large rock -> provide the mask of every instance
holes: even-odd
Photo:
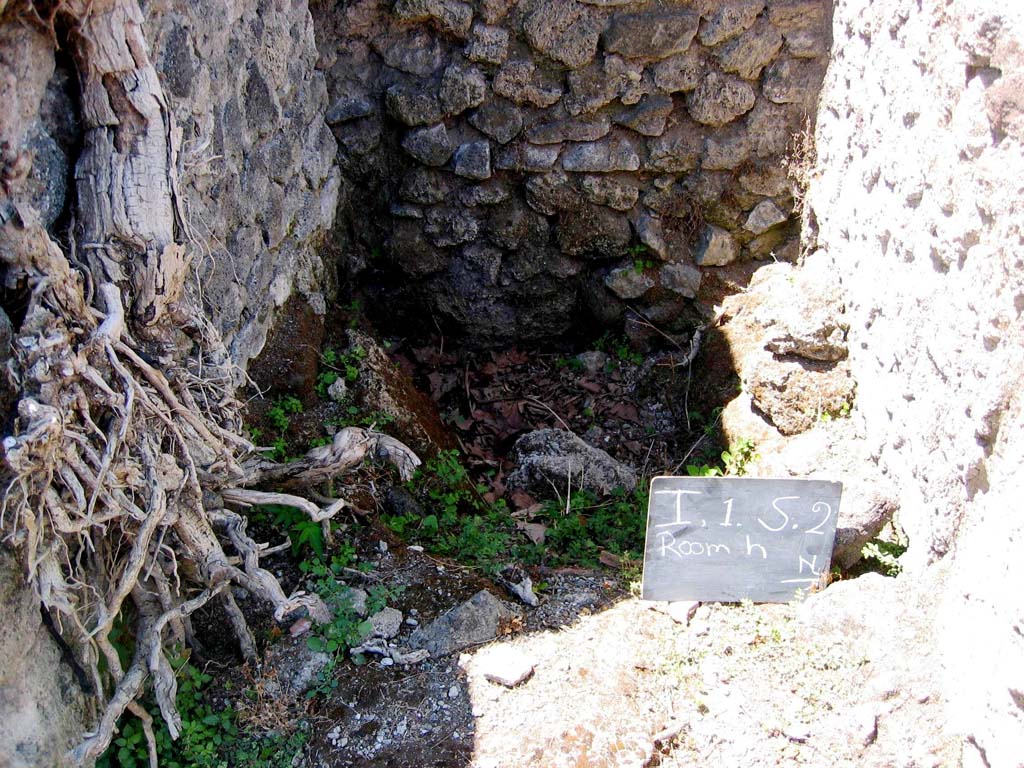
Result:
[[[543,429],[523,435],[513,446],[512,457],[517,467],[508,477],[508,486],[524,489],[543,496],[551,495],[552,487],[560,489],[568,487],[579,488],[598,494],[607,494],[619,487],[631,492],[636,486],[637,479],[635,471],[615,460],[604,451],[589,445],[571,432],[557,429]]]
[[[739,247],[734,237],[728,231],[710,224],[704,231],[696,255],[696,263],[700,266],[725,266],[735,261],[739,254]]]
[[[518,104],[530,104],[536,107],[548,107],[556,103],[562,96],[562,90],[557,83],[545,79],[538,71],[536,66],[532,61],[520,59],[506,62],[500,69],[493,82],[493,92]]]
[[[550,170],[555,166],[562,149],[561,145],[535,145],[522,142],[517,142],[499,151],[495,161],[495,167],[506,170],[537,172]]]
[[[761,20],[739,37],[723,46],[719,52],[719,58],[722,69],[726,72],[734,73],[747,80],[754,80],[758,78],[763,68],[775,58],[783,44],[783,37],[776,28],[766,20]]]
[[[699,55],[692,51],[682,54],[675,55],[657,63],[653,68],[654,80],[658,88],[668,93],[693,90],[700,82],[706,65]]]
[[[489,592],[481,590],[468,601],[451,609],[428,624],[418,627],[409,638],[409,645],[413,648],[428,650],[433,658],[445,656],[471,646],[482,644],[519,629],[522,625],[522,614],[520,610],[505,603]]]
[[[420,22],[434,20],[445,30],[458,37],[464,38],[469,34],[473,17],[473,9],[469,4],[458,0],[396,0],[394,11],[396,17],[404,21]]]
[[[663,265],[659,269],[660,284],[663,288],[685,298],[694,298],[698,293],[702,279],[702,272],[692,265],[684,262],[675,262]]]
[[[756,97],[752,87],[746,82],[739,78],[711,71],[704,78],[696,89],[687,95],[687,105],[690,115],[699,123],[712,126],[722,126],[751,110],[755,103]]]
[[[772,200],[763,200],[749,214],[743,228],[755,235],[759,235],[784,222],[788,219],[788,215],[779,209],[777,205]]]
[[[408,126],[415,126],[437,124],[443,116],[440,102],[434,94],[406,85],[396,85],[388,89],[386,96],[386,102],[389,113]]]
[[[561,119],[532,125],[527,131],[526,135],[528,140],[535,144],[557,144],[565,141],[580,142],[589,142],[601,139],[611,131],[611,121],[608,115],[599,115],[590,119],[580,118]]]
[[[672,113],[674,106],[671,96],[664,94],[653,94],[644,98],[635,105],[618,113],[614,119],[615,123],[631,129],[644,136],[660,136],[665,130],[668,117]]]
[[[824,71],[824,66],[816,60],[794,59],[778,59],[767,68],[762,85],[762,91],[769,100],[776,103],[794,103],[810,109],[816,101]]]
[[[457,175],[474,180],[485,180],[491,177],[491,168],[490,145],[488,141],[474,141],[460,145],[456,150],[454,156],[454,170]]]
[[[598,142],[578,144],[566,149],[562,156],[562,166],[566,171],[581,172],[598,172],[637,171],[640,166],[640,159],[633,142],[623,136],[614,136]]]
[[[469,121],[471,125],[501,144],[506,144],[519,134],[523,126],[522,112],[513,104],[503,99],[492,99],[485,103],[469,116]]]
[[[685,119],[668,129],[661,137],[648,140],[648,154],[647,165],[653,170],[669,173],[679,173],[694,170],[699,166],[704,148],[704,137],[700,127]]]
[[[564,103],[566,110],[572,115],[594,112],[609,104],[617,98],[627,94],[638,84],[642,82],[644,66],[640,63],[632,62],[619,56],[604,56],[600,66],[596,63],[569,73],[567,77],[569,91]]]
[[[699,33],[699,40],[703,45],[711,47],[740,34],[750,27],[764,8],[765,0],[731,0],[731,2],[721,4],[707,15]]]
[[[431,169],[416,167],[403,177],[399,189],[400,198],[408,202],[423,204],[431,204],[443,201],[451,190],[451,176],[444,172]]]
[[[528,40],[534,48],[547,56],[572,68],[577,68],[593,59],[596,53],[599,34],[603,26],[603,19],[588,6],[569,0],[543,0],[534,11],[525,19],[524,28]]]
[[[485,101],[487,93],[487,83],[483,74],[474,67],[467,67],[456,65],[450,65],[445,71],[442,78],[439,95],[441,104],[447,116],[453,116],[480,105]]]
[[[603,38],[604,47],[607,51],[637,58],[658,59],[687,51],[698,30],[700,15],[686,10],[656,11],[652,10],[642,13],[615,14]]]
[[[12,768],[31,768],[66,765],[66,752],[78,743],[87,727],[85,700],[81,686],[92,683],[83,674],[77,679],[67,659],[41,622],[39,601],[22,576],[23,571],[14,554],[0,546],[0,607],[3,611],[0,623],[0,706],[0,750],[6,765]]]
[[[508,55],[509,37],[509,32],[501,27],[475,24],[472,29],[472,36],[469,44],[466,49],[466,57],[471,61],[499,65],[505,61]]]
[[[453,153],[454,149],[444,124],[440,123],[428,128],[419,128],[409,131],[401,142],[403,148],[414,158],[425,165],[434,166],[442,166],[446,164]]]
[[[528,204],[535,210],[546,215],[553,215],[560,211],[571,211],[578,210],[583,204],[582,196],[564,172],[557,170],[546,174],[533,176],[526,182],[526,195]]]
[[[754,404],[783,435],[793,435],[810,429],[824,416],[832,416],[849,411],[854,401],[856,384],[846,363],[828,363],[795,357],[778,358],[759,355],[757,363],[744,363],[744,388],[749,391]]]
[[[819,251],[807,258],[802,269],[794,270],[783,278],[792,286],[783,301],[773,302],[758,309],[754,315],[765,328],[765,348],[778,355],[796,355],[807,359],[834,362],[848,357],[847,336],[849,328],[835,267],[825,252]]]
[[[607,206],[620,211],[628,211],[636,204],[639,194],[639,189],[635,182],[607,175],[589,175],[583,177],[581,184],[583,193],[588,200],[593,203]]]
[[[610,259],[622,256],[630,242],[632,233],[627,219],[622,215],[602,206],[583,206],[569,215],[563,216],[558,224],[557,239],[560,249],[568,255]]]
[[[605,278],[605,285],[617,296],[621,299],[627,300],[638,299],[657,284],[653,276],[645,269],[638,269],[631,265],[613,269]]]
[[[443,207],[429,209],[425,217],[424,233],[431,242],[440,247],[445,247],[473,241],[479,235],[479,224],[475,216],[470,212],[459,208]]]

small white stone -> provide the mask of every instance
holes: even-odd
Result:
[[[447,694],[449,699],[454,699],[458,698],[460,693],[458,685],[453,685],[449,687]]]
[[[535,662],[520,651],[512,647],[499,645],[490,647],[477,655],[474,666],[481,671],[487,680],[511,688],[523,683],[534,673]]]
[[[383,657],[380,661],[380,665],[383,667],[388,667],[394,665],[394,660],[389,657]]]

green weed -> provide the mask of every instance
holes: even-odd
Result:
[[[177,704],[181,718],[181,732],[177,741],[172,741],[168,730],[160,716],[158,707],[151,701],[145,703],[153,718],[153,727],[159,763],[163,768],[225,768],[230,765],[243,765],[258,768],[284,768],[291,766],[300,753],[307,739],[306,733],[300,729],[288,734],[260,734],[239,726],[236,712],[230,706],[217,711],[207,698],[205,689],[212,677],[190,664],[186,652],[172,655],[169,659],[178,681]],[[123,721],[119,733],[108,749],[97,761],[98,768],[149,768],[148,750],[141,721],[131,716]]]

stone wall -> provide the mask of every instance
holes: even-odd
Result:
[[[184,138],[180,174],[191,238],[198,253],[195,285],[207,311],[222,332],[234,360],[243,367],[261,350],[278,311],[294,292],[321,317],[333,283],[333,271],[325,268],[321,253],[325,233],[332,225],[342,181],[334,162],[335,142],[323,119],[328,104],[323,75],[317,71],[313,24],[305,0],[151,0],[142,3],[146,19],[146,34],[166,94]]]
[[[963,736],[965,765],[1020,766],[1024,750],[1024,669],[1015,661],[1024,657],[1024,599],[1019,588],[1019,546],[1024,537],[1021,463],[1024,458],[1021,377],[1024,372],[1024,250],[1024,53],[1024,19],[1017,5],[999,1],[836,0],[832,62],[823,87],[816,134],[818,165],[807,196],[817,241],[841,277],[848,324],[850,364],[858,385],[855,414],[875,476],[897,490],[901,521],[911,545],[903,559],[924,592],[938,593],[941,603],[932,628],[933,645],[913,651],[933,660],[933,676],[946,682],[947,728]],[[881,618],[893,621],[921,621],[906,613]]]
[[[327,118],[339,143],[339,163],[352,187],[336,233],[347,278],[367,288],[392,320],[428,313],[483,344],[554,337],[589,319],[598,328],[621,320],[627,302],[664,327],[679,331],[695,318],[686,308],[700,287],[702,267],[743,259],[794,258],[799,249],[791,183],[782,162],[815,102],[827,55],[829,0],[692,0],[686,3],[613,0],[357,0],[340,4],[313,2],[321,66],[327,77],[330,102]]]

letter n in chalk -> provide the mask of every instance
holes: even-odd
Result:
[[[762,545],[753,543],[751,541],[749,534],[746,535],[747,556],[751,556],[753,549],[759,549],[762,557],[762,559],[767,559],[767,553],[765,549]]]

